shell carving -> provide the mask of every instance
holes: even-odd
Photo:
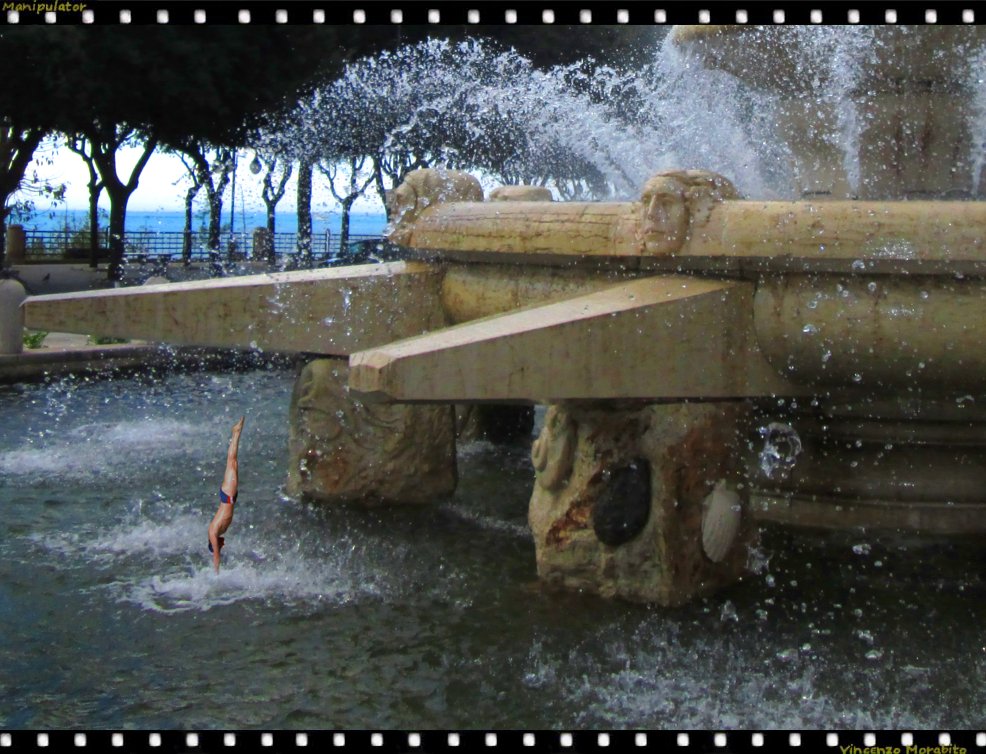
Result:
[[[702,531],[702,547],[706,555],[711,561],[718,563],[724,560],[736,539],[740,526],[742,514],[742,500],[737,492],[726,484],[725,480],[720,480],[712,491],[706,498],[703,504]]]

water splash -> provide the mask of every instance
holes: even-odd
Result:
[[[971,192],[973,197],[978,197],[983,187],[983,175],[986,164],[986,47],[981,47],[972,54],[969,67],[968,86],[971,92],[970,107],[970,136]]]
[[[124,422],[98,422],[79,425],[64,432],[50,432],[39,437],[25,437],[17,448],[0,452],[0,472],[14,476],[42,476],[48,481],[108,476],[113,478],[126,477],[134,465],[147,465],[151,452],[157,461],[187,454],[189,447],[202,447],[215,432],[213,428],[189,421],[148,417]]]
[[[802,442],[796,430],[788,424],[773,422],[759,429],[759,433],[763,440],[763,446],[759,454],[759,467],[766,478],[775,480],[784,479],[793,468],[799,455],[802,451]]]

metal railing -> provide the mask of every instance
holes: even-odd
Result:
[[[25,229],[25,257],[27,262],[44,262],[67,261],[88,262],[91,257],[90,232],[81,229],[47,230]],[[149,261],[181,261],[186,244],[186,233],[179,231],[141,231],[129,231],[124,238],[125,257],[129,262],[139,263]],[[221,261],[233,261],[247,259],[263,260],[263,250],[254,249],[254,233],[222,233],[218,255]],[[314,263],[340,257],[340,236],[327,231],[313,234],[311,238],[311,255]],[[273,251],[276,262],[282,264],[299,255],[297,233],[274,233],[273,238]],[[189,260],[195,262],[214,262],[216,254],[209,249],[208,232],[194,231],[188,234]],[[109,232],[105,230],[98,233],[99,261],[106,261],[109,257]],[[347,246],[357,242],[380,239],[375,235],[350,235]]]

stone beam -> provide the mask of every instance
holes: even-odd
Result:
[[[715,399],[804,393],[769,366],[757,343],[753,321],[753,286],[747,283],[706,280],[663,275],[619,284],[605,290],[468,323],[351,355],[350,388],[366,396],[386,400],[452,402],[503,401],[551,402],[565,400],[620,399]]]
[[[617,262],[625,268],[696,272],[723,270],[870,272],[946,275],[986,273],[986,249],[981,232],[986,223],[986,203],[958,201],[749,201],[733,199],[690,203],[671,196],[652,219],[644,203],[538,202],[466,202],[435,205],[421,214],[405,232],[407,245],[419,251],[467,261],[555,264]]]
[[[440,302],[441,273],[435,268],[422,263],[395,263],[306,271],[298,271],[88,292],[29,297],[24,304],[26,326],[35,329],[159,341],[182,345],[253,348],[276,351],[342,355],[431,330],[445,324]]]

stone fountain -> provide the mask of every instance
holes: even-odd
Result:
[[[407,262],[31,298],[24,304],[29,327],[172,342],[310,353],[291,401],[289,489],[325,501],[428,502],[455,489],[455,404],[543,404],[549,406],[531,454],[536,472],[529,516],[540,578],[549,583],[672,606],[731,582],[744,574],[761,520],[801,526],[957,534],[986,531],[986,362],[978,328],[986,319],[986,204],[980,200],[968,110],[969,65],[962,45],[984,37],[974,29],[879,29],[844,91],[856,118],[853,161],[827,136],[841,113],[809,96],[825,75],[806,61],[796,28],[679,27],[673,42],[707,66],[724,69],[776,94],[779,129],[791,156],[800,197],[790,201],[746,201],[726,177],[698,170],[665,171],[651,178],[636,202],[552,202],[538,189],[504,188],[485,201],[478,180],[463,174],[436,170],[415,172],[391,195],[392,239],[408,250]]]

